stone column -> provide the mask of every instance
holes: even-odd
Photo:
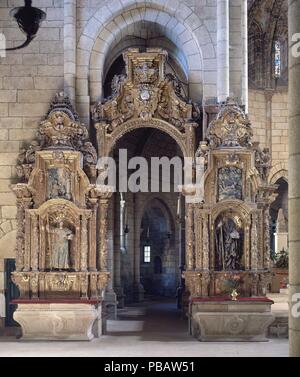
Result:
[[[300,287],[300,187],[299,183],[300,179],[300,173],[299,169],[300,163],[300,90],[300,85],[299,81],[300,75],[300,64],[299,47],[294,46],[299,43],[299,38],[293,43],[293,36],[300,31],[300,0],[290,0],[289,5],[288,17],[289,23],[289,75],[289,240],[290,274],[289,278],[290,288],[290,308],[291,310],[289,324],[290,331],[289,332],[290,356],[296,357],[300,357],[300,320],[299,309],[296,311],[296,299],[299,304]]]
[[[242,54],[243,58],[242,65],[243,63],[242,70],[242,96],[241,101],[243,106],[244,104],[245,108],[245,113],[248,114],[248,7],[247,0],[241,0],[241,7],[242,29]]]
[[[187,202],[186,207],[186,270],[193,270],[195,266],[194,245],[194,233],[193,226],[194,208],[193,204]]]
[[[251,234],[251,241],[250,239],[251,245],[251,270],[256,271],[258,270],[258,244],[257,221],[257,214],[255,213],[252,214]]]
[[[272,99],[274,94],[274,90],[272,89],[266,89],[264,93],[265,94],[266,108],[266,140],[265,144],[267,148],[269,148],[272,157]]]
[[[96,228],[97,220],[98,202],[96,198],[90,198],[89,200],[91,211],[92,209],[92,215],[90,219],[90,228],[89,235],[90,243],[89,266],[89,271],[93,271],[93,272],[97,271],[97,251],[96,253],[97,247],[97,241],[95,233],[94,235],[93,233]]]
[[[64,0],[64,88],[65,92],[70,98],[72,103],[75,104],[75,100],[76,76],[76,11],[76,0]]]
[[[141,225],[140,214],[138,210],[139,206],[139,205],[135,199],[134,202],[134,212],[136,215],[134,219],[134,299],[138,302],[143,301],[144,297],[144,291],[140,278],[140,269],[141,243],[140,245],[141,232],[140,223]]]
[[[16,251],[16,271],[22,271],[22,270],[24,266],[24,261],[25,241],[25,235],[24,237],[25,229],[25,210],[26,204],[24,204],[24,199],[18,197],[17,202],[17,237],[16,246],[17,244]]]
[[[32,231],[31,238],[32,242],[31,249],[32,254],[31,255],[31,270],[34,271],[38,271],[39,265],[39,234],[38,219],[36,214],[33,214],[31,218],[32,224]]]
[[[124,218],[124,214],[126,202],[123,198],[123,193],[120,198],[116,195],[115,205],[116,211],[115,213],[117,217],[115,223],[116,224],[115,229],[115,242],[114,265],[114,274],[115,290],[117,295],[118,303],[118,307],[124,307],[124,293],[121,280],[121,261],[122,255],[126,253],[125,242],[125,234],[124,230],[125,226]]]
[[[87,220],[86,215],[82,215],[81,222],[81,247],[80,251],[81,259],[80,261],[81,271],[87,271],[87,265],[88,259],[87,261],[88,243],[88,239]]]
[[[217,79],[218,85],[217,90],[218,102],[224,102],[229,95],[229,0],[217,0],[217,55],[218,75]]]
[[[108,212],[109,200],[107,199],[100,199],[100,204],[99,208],[100,214],[100,224],[99,249],[99,253],[100,267],[101,271],[108,271]]]
[[[202,225],[203,226],[202,231],[202,236],[203,254],[202,265],[202,269],[208,271],[210,266],[210,262],[209,257],[210,259],[209,250],[210,246],[209,241],[209,219],[208,215],[204,214],[202,221],[203,222]]]

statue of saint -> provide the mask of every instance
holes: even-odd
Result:
[[[68,270],[70,267],[70,245],[69,241],[71,241],[74,237],[74,235],[70,229],[65,227],[63,221],[60,220],[59,227],[47,227],[48,232],[50,241],[51,263],[51,269],[58,270]]]
[[[230,270],[237,271],[242,269],[242,262],[241,264],[243,246],[242,245],[242,235],[239,230],[237,225],[233,219],[226,219],[222,218],[217,222],[216,231],[216,267],[220,270]]]
[[[71,188],[70,189],[71,183],[71,176],[69,172],[64,170],[65,169],[50,169],[49,172],[48,186],[48,190],[49,194],[48,195],[49,199],[63,198],[67,200],[71,200],[72,196],[70,192]]]

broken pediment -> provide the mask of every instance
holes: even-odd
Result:
[[[52,151],[56,158],[59,154],[63,157],[63,151],[77,151],[81,153],[82,157],[84,171],[92,181],[96,179],[96,173],[97,153],[91,142],[88,141],[88,132],[86,127],[79,122],[78,116],[72,106],[68,97],[62,92],[57,94],[51,104],[45,119],[40,123],[38,131],[38,140],[34,140],[27,148],[22,149],[18,159],[18,164],[16,168],[19,179],[24,182],[28,182],[30,178],[35,165],[38,152],[43,151]],[[55,154],[55,150],[60,152]]]
[[[140,119],[144,121],[150,120],[155,118],[164,120],[171,124],[181,131],[185,130],[183,125],[192,119],[192,105],[186,102],[180,94],[180,82],[171,74],[166,75],[165,70],[166,60],[168,55],[167,52],[161,49],[147,49],[146,53],[142,53],[137,49],[130,49],[124,54],[124,58],[126,65],[126,75],[118,76],[115,77],[112,84],[113,93],[112,97],[103,102],[96,105],[93,110],[93,117],[95,122],[104,121],[110,125],[111,131],[130,120],[135,119]]]
[[[212,121],[208,129],[207,137],[211,148],[248,148],[252,146],[251,140],[253,136],[253,131],[251,127],[251,123],[247,116],[232,98],[228,98],[226,102],[222,107],[218,115],[216,120]]]

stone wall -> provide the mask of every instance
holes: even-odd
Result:
[[[49,108],[49,104],[54,94],[63,88],[63,0],[37,0],[32,3],[47,12],[47,20],[43,23],[36,39],[26,48],[19,51],[7,52],[6,57],[0,57],[0,264],[0,318],[4,311],[2,294],[4,286],[3,258],[14,258],[15,254],[14,246],[16,237],[15,225],[16,208],[14,195],[10,189],[10,185],[15,182],[16,175],[15,170],[16,161],[20,148],[25,144],[34,139],[39,122]],[[19,29],[16,23],[9,15],[9,11],[15,6],[24,6],[24,0],[0,0],[0,32],[6,36],[7,47],[19,46],[26,39]]]
[[[16,181],[15,167],[18,153],[21,147],[35,138],[38,123],[47,111],[52,98],[57,91],[71,88],[72,79],[65,85],[71,70],[77,75],[73,89],[76,93],[76,105],[82,121],[89,123],[90,104],[102,94],[102,83],[104,79],[105,63],[111,51],[128,36],[143,37],[143,25],[155,25],[167,40],[175,45],[174,56],[182,63],[185,59],[191,99],[200,101],[203,94],[208,100],[215,100],[217,95],[217,0],[76,0],[33,0],[33,4],[47,12],[47,19],[42,25],[37,37],[27,48],[14,52],[9,52],[5,58],[0,57],[0,262],[5,258],[14,258],[16,218],[15,198],[10,189],[10,185]],[[233,94],[240,94],[239,82],[243,76],[240,67],[241,62],[239,37],[241,32],[239,22],[242,0],[230,1],[230,18],[232,22],[230,32],[230,44],[234,47],[230,56],[230,89]],[[286,114],[286,93],[274,95],[274,110],[273,114],[274,130],[272,135],[273,155],[277,165],[287,154],[286,147],[280,143],[287,137]],[[26,39],[8,13],[15,6],[24,5],[24,0],[0,0],[0,32],[4,34],[7,40],[7,47],[17,46]],[[265,144],[266,105],[263,92],[250,92],[250,116],[254,124],[256,138]],[[77,4],[75,11],[77,19],[76,24],[72,25],[73,14],[68,14],[63,4],[67,4],[72,11],[72,5]],[[130,253],[128,264],[133,264],[133,232],[129,236]],[[134,223],[128,225],[133,231]],[[64,16],[68,22],[64,26]],[[75,35],[69,30],[73,28]]]
[[[7,221],[14,219],[16,214],[15,199],[9,187],[15,180],[15,166],[18,153],[23,144],[35,138],[36,130],[39,122],[48,109],[50,101],[55,93],[63,87],[63,0],[40,0],[33,1],[33,5],[37,6],[47,12],[47,20],[42,25],[37,37],[27,48],[13,52],[7,52],[6,57],[0,57],[0,225],[0,238],[8,233],[6,228],[12,225]],[[24,1],[10,0],[1,0],[0,11],[0,31],[6,36],[7,47],[18,46],[25,38],[14,21],[9,17],[9,11],[15,6],[24,5]],[[4,251],[0,249],[0,258]]]
[[[288,95],[287,90],[282,89],[274,92],[271,102],[271,118],[268,114],[267,97],[263,90],[249,90],[249,115],[254,131],[254,140],[260,142],[261,146],[270,148],[272,152],[272,163],[273,167],[271,171],[270,178],[271,182],[275,183],[277,179],[283,176],[287,178],[288,146]],[[270,120],[271,128],[271,135],[269,135],[268,126]]]

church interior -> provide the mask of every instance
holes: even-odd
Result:
[[[1,0],[0,7],[0,356],[57,355],[56,341],[66,355],[77,356],[204,356],[300,356],[300,252],[299,180],[300,132],[298,128],[300,100],[300,55],[297,50],[300,20],[300,1],[274,0],[57,0],[23,1]]]

